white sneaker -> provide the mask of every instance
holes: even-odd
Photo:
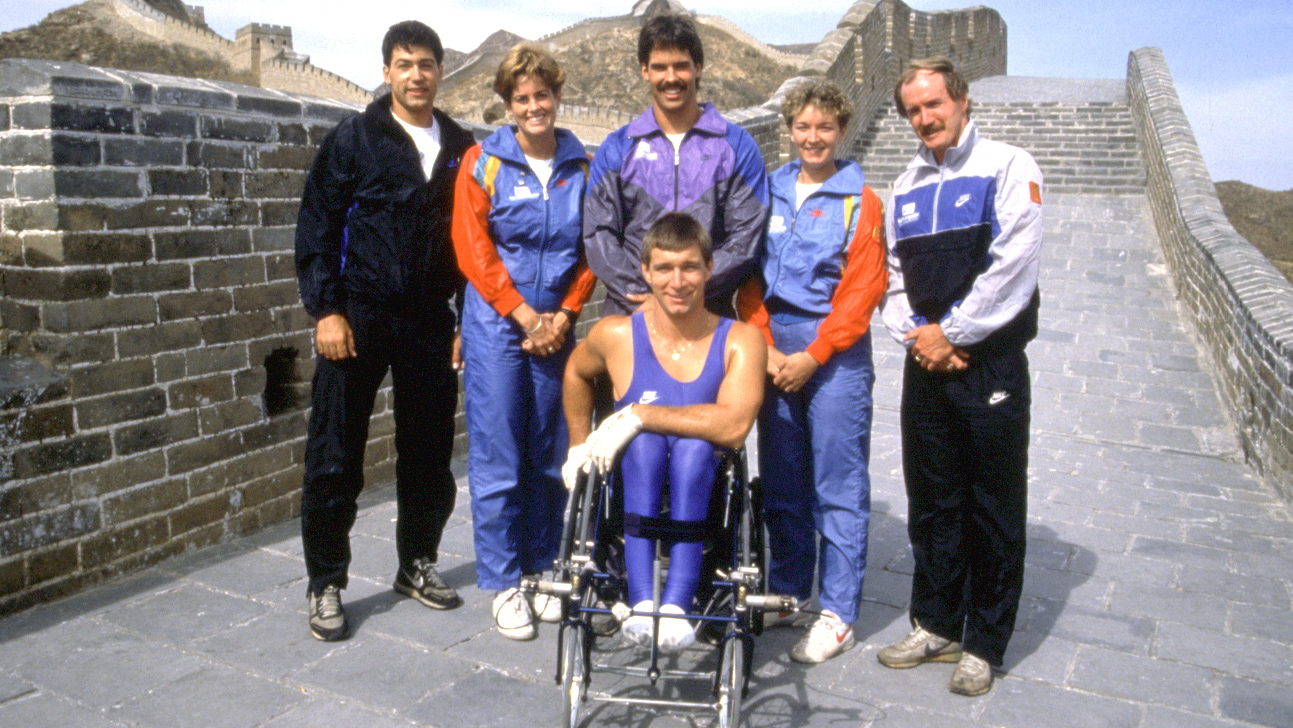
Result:
[[[561,621],[562,613],[561,599],[555,595],[539,592],[535,592],[532,596],[532,607],[539,620],[546,623],[556,623]],[[542,574],[531,574],[523,577],[523,579],[532,579],[536,581],[542,578]]]
[[[680,617],[667,617],[661,619],[659,641],[661,651],[668,653],[679,653],[695,642],[695,630],[687,620]],[[665,604],[659,611],[664,614],[670,614],[685,615],[685,610],[674,604]]]
[[[634,615],[622,621],[621,629],[624,635],[630,642],[639,646],[649,646],[652,640],[653,622],[652,618],[646,614],[655,611],[654,604],[652,600],[643,600],[633,607]]]
[[[763,626],[765,630],[781,626],[796,627],[805,627],[812,619],[810,615],[802,611],[809,603],[805,600],[797,600],[797,608],[789,611],[767,611],[762,613]]]
[[[836,614],[829,610],[824,610],[813,624],[807,635],[790,650],[789,657],[797,662],[813,664],[823,662],[853,648],[855,641],[851,625],[842,622]]]
[[[526,595],[517,588],[513,587],[497,593],[493,601],[493,611],[500,634],[510,639],[521,641],[533,639],[537,633],[534,623],[534,613]]]

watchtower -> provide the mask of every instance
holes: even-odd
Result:
[[[263,61],[283,55],[285,51],[292,55],[292,32],[290,26],[251,23],[237,30],[235,39],[236,49],[234,59],[237,66],[251,70],[256,76],[259,84],[260,67]]]

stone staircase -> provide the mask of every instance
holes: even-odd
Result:
[[[1042,171],[1048,193],[1054,194],[1145,194],[1145,174],[1128,104],[1104,100],[1067,102],[1060,100],[993,102],[974,101],[971,115],[985,137],[1018,146],[1032,153]],[[908,122],[897,115],[892,104],[885,105],[872,119],[850,154],[863,167],[869,183],[883,198],[911,159],[919,145]]]

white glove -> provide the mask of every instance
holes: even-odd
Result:
[[[643,428],[642,420],[632,413],[631,405],[617,411],[605,420],[588,438],[585,444],[589,450],[589,456],[600,472],[609,472],[618,454]]]
[[[573,491],[581,474],[589,472],[591,465],[587,443],[571,447],[568,452],[568,457],[561,470],[564,484],[568,491]]]

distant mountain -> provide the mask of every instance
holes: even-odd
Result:
[[[250,73],[235,69],[222,59],[191,47],[164,43],[131,28],[113,11],[107,0],[91,0],[51,13],[37,25],[0,34],[0,58],[28,58],[81,63],[94,66],[233,82],[254,85],[256,80]]]
[[[526,39],[504,30],[499,30],[489,36],[472,52],[466,53],[449,48],[445,48],[443,64],[446,75],[458,69],[474,56],[488,54],[497,54],[500,59],[514,45]]]
[[[649,92],[641,77],[635,49],[641,19],[627,16],[620,19],[601,19],[595,31],[579,26],[544,40],[566,75],[562,104],[619,110],[633,115],[641,112],[649,103]],[[706,52],[700,91],[701,101],[712,101],[721,109],[737,109],[761,104],[775,92],[782,82],[798,72],[793,66],[778,62],[751,45],[709,25],[697,24]],[[486,48],[488,42],[471,54],[472,60],[446,77],[437,96],[437,105],[456,117],[476,122],[492,123],[502,118],[502,104],[492,92],[492,82],[498,63],[512,43],[521,40],[513,35],[508,42],[500,42],[492,48]]]
[[[1284,191],[1272,191],[1237,181],[1224,181],[1215,184],[1217,193],[1227,218],[1238,233],[1246,238],[1260,251],[1293,283],[1293,189]]]

